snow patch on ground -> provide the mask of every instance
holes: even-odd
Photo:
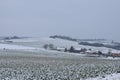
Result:
[[[100,59],[104,59],[113,60],[120,60],[120,58],[118,57],[113,57],[115,58],[111,57],[100,57]]]
[[[28,47],[20,46],[16,45],[4,44],[0,44],[0,49],[34,49],[36,48]]]
[[[103,76],[105,77],[100,77],[87,79],[85,80],[120,80],[120,73],[114,73],[114,74]]]

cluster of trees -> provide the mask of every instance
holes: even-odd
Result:
[[[82,52],[86,52],[88,50],[85,48],[81,48],[80,50],[76,50],[72,45],[68,51],[69,52],[78,53]]]
[[[22,38],[17,36],[13,36],[11,37],[4,37],[4,40],[16,39],[20,39]]]
[[[50,38],[57,38],[67,40],[72,41],[76,41],[78,40],[67,36],[55,35],[54,36],[50,36]]]
[[[69,52],[78,53],[87,51],[87,49],[85,48],[81,48],[80,50],[76,50],[72,45],[68,50],[68,48],[56,49],[58,48],[54,46],[56,45],[50,44],[46,44],[42,46],[44,47],[42,48],[47,49],[59,51]]]
[[[100,43],[95,43],[83,42],[78,43],[81,45],[85,45],[98,47],[103,47],[105,45]]]
[[[46,44],[42,47],[45,49],[54,49],[56,47],[52,44]]]
[[[78,41],[76,42],[81,41],[105,41],[105,39],[77,39],[66,36],[56,35],[52,36],[49,37],[51,38],[58,38],[67,40],[74,41]]]
[[[62,50],[57,49],[55,46],[56,45],[50,44],[46,44],[42,47],[45,49],[47,49],[59,51],[69,52],[76,53],[82,53],[80,52],[85,53],[86,53],[87,50],[86,48],[81,48],[80,50],[76,50],[72,45],[69,49],[65,48]],[[104,54],[100,51],[96,51],[98,52],[92,52],[91,54],[101,55],[107,57],[109,56],[114,57],[120,57],[120,54],[113,54],[110,52],[107,53],[109,54]],[[91,49],[88,49],[89,50],[91,51]],[[99,45],[99,44],[98,43],[98,45]]]
[[[97,42],[101,41],[105,41],[107,39],[79,39],[79,41],[99,41]]]
[[[120,50],[120,44],[115,45],[111,45],[107,44],[107,45],[100,43],[94,43],[84,42],[80,42],[79,45],[85,45],[97,47],[105,47],[114,49],[119,50]]]
[[[80,52],[84,53],[88,50],[85,48],[81,48],[80,50],[76,50],[72,45],[69,49],[65,48],[61,50],[56,48],[53,44],[46,44],[42,47],[45,49],[47,49],[59,51],[69,52],[76,53],[82,53]],[[97,52],[91,53],[94,54],[102,55],[102,53],[103,52],[99,51]],[[89,50],[91,50],[90,48]]]

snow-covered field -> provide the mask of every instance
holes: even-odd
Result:
[[[42,55],[37,53],[37,52],[22,51],[10,50],[0,50],[0,80],[84,80],[92,78],[95,80],[101,80],[99,79],[103,76],[106,78],[108,77],[103,75],[108,75],[115,73],[119,73],[120,71],[120,61],[118,60],[113,60],[101,59],[85,57],[81,57],[75,56],[69,57],[69,54],[68,57],[64,56],[64,57],[59,56],[61,57],[42,56]],[[118,79],[114,79],[112,80],[116,80]],[[99,78],[94,78],[96,77],[98,77]]]
[[[36,48],[22,46],[15,45],[5,44],[0,44],[0,49],[34,49]]]
[[[117,73],[115,73],[113,74],[104,76],[95,78],[90,78],[86,80],[120,80],[120,73],[115,74]]]
[[[58,39],[42,38],[37,38],[35,39],[13,40],[13,43],[0,43],[0,80],[119,80],[120,78],[120,59],[116,58],[107,58],[89,57],[85,57],[85,55],[83,54],[68,53],[55,51],[47,50],[46,50],[42,48],[44,44],[53,44],[56,46],[69,48],[70,46],[74,46],[77,48],[82,47],[80,48],[85,47],[91,48],[90,46],[86,46],[78,45],[79,44],[75,42]],[[106,48],[99,48],[101,49],[105,49],[106,51]]]
[[[76,42],[65,40],[59,39],[45,38],[25,38],[27,39],[22,39],[10,40],[14,42],[13,43],[9,43],[9,44],[18,45],[29,47],[40,48],[44,48],[42,47],[46,44],[52,44],[57,47],[66,48],[70,48],[72,46],[76,47],[75,48],[80,50],[81,48],[92,49],[94,51],[102,51],[104,53],[108,53],[110,51],[113,53],[120,53],[120,50],[110,49],[112,48],[100,47],[87,46],[83,45],[78,45],[78,43]]]

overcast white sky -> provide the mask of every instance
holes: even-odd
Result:
[[[0,0],[0,36],[10,36],[14,35],[23,36],[29,36],[42,37],[56,34],[60,35],[64,35],[73,37],[78,38],[104,38],[109,39],[120,40],[120,0]]]

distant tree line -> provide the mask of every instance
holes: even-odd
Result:
[[[95,43],[83,42],[78,43],[81,45],[85,45],[98,47],[103,47],[105,45],[101,43]]]
[[[76,41],[78,40],[67,36],[55,35],[54,36],[50,36],[50,38],[57,38],[67,40],[72,41]]]
[[[6,40],[15,39],[19,39],[26,38],[28,37],[23,37],[13,36],[11,37],[5,37],[2,39]]]
[[[105,41],[107,39],[79,39],[79,41]]]
[[[90,43],[86,41],[105,41],[105,39],[75,39],[75,38],[72,38],[67,36],[55,35],[54,36],[50,36],[50,38],[59,38],[59,39],[64,39],[64,40],[75,41],[75,42],[78,42],[79,45],[88,45],[88,46],[95,46],[95,47],[107,47],[107,48],[112,48],[112,49],[120,50],[120,43],[116,42],[113,43],[117,45],[109,45],[109,44],[107,44],[106,45],[101,43]],[[81,40],[82,42],[80,42]],[[85,41],[85,42],[84,41]],[[80,43],[79,42],[80,42]]]
[[[54,36],[50,36],[50,38],[56,38],[68,40],[73,41],[78,41],[76,42],[81,41],[105,41],[105,39],[77,39],[66,36],[58,35],[52,35]]]
[[[120,44],[115,45],[111,45],[107,44],[107,45],[100,43],[94,43],[84,42],[80,42],[79,45],[84,45],[97,47],[105,47],[114,49],[119,50],[120,50]]]

